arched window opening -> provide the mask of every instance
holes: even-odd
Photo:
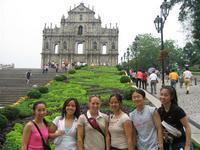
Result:
[[[78,54],[83,54],[83,43],[78,43],[77,47],[78,51]]]
[[[93,49],[96,50],[97,50],[97,42],[93,42]]]
[[[112,49],[115,49],[115,43],[113,41],[112,45]]]
[[[63,49],[67,49],[67,44],[65,40],[63,44]]]
[[[55,54],[58,54],[58,44],[56,44],[54,48]]]
[[[46,49],[49,49],[49,45],[47,41],[46,43],[46,47],[45,45]]]
[[[105,45],[103,45],[102,50],[102,54],[107,54],[107,46]]]
[[[83,33],[83,27],[81,26],[79,26],[78,31],[78,35],[82,35]]]
[[[83,18],[82,14],[81,16],[80,14],[80,20],[84,19]]]

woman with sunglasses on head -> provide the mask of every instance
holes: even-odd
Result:
[[[133,135],[133,130],[132,122],[129,117],[126,113],[122,111],[122,96],[119,94],[112,94],[109,99],[109,104],[111,109],[113,113],[109,117],[109,129],[111,141],[111,150],[131,150],[135,149],[135,139],[133,141],[133,137],[135,138],[135,134]]]
[[[109,147],[109,143],[108,124],[108,119],[107,115],[100,112],[101,101],[99,96],[91,96],[89,99],[89,105],[88,103],[89,109],[86,113],[81,115],[78,120],[78,150],[110,150]]]
[[[192,149],[191,140],[191,131],[188,119],[186,114],[183,109],[178,106],[178,103],[176,91],[173,87],[169,86],[165,86],[161,88],[160,93],[160,100],[162,105],[158,110],[159,113],[161,118],[162,124],[165,125],[165,129],[163,126],[164,144],[165,149],[170,149],[170,148],[174,150],[179,149],[189,150]],[[169,125],[177,131],[177,134],[175,135],[172,134],[167,131],[167,129]],[[166,125],[167,123],[167,127]],[[184,129],[185,127],[185,131]]]
[[[38,101],[33,104],[34,120],[28,122],[25,126],[23,131],[22,144],[22,150],[44,150],[44,147],[42,138],[43,137],[44,140],[47,144],[48,142],[48,125],[45,119],[43,118],[46,116],[47,112],[46,107],[46,103],[42,101]],[[43,136],[41,137],[40,133],[41,132],[42,135]],[[40,132],[39,131],[40,129]]]
[[[133,122],[136,131],[136,135],[137,149],[140,150],[163,150],[163,140],[162,135],[161,122],[160,117],[155,107],[152,107],[148,105],[145,105],[146,94],[145,93],[142,89],[136,89],[133,93],[132,95],[132,99],[136,107],[136,109],[132,112],[129,114],[130,118]]]
[[[77,120],[80,114],[80,107],[78,102],[77,99],[73,98],[69,98],[64,102],[61,114],[62,115],[57,117],[53,120],[53,124],[50,127],[50,138],[54,138],[55,150],[77,150]]]

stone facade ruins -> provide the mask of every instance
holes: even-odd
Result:
[[[118,64],[118,32],[119,34],[118,26],[112,27],[111,23],[108,29],[106,25],[104,28],[101,25],[101,20],[100,16],[95,17],[95,12],[88,7],[81,3],[76,7],[68,11],[68,17],[62,16],[60,24],[60,27],[54,26],[56,27],[52,28],[52,23],[49,28],[45,25],[43,32],[43,41],[41,57],[42,61],[42,65],[52,63],[58,64],[60,67],[64,63],[77,63],[75,62],[85,63],[89,65],[95,65],[99,66],[103,65],[114,66]]]

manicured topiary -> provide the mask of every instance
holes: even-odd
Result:
[[[2,113],[5,117],[6,116],[7,119],[11,121],[17,119],[19,116],[20,110],[18,108],[11,106],[6,106],[8,107],[4,107],[1,111],[1,115]]]
[[[132,94],[135,89],[133,88],[129,88],[123,91],[123,95],[124,99],[129,100],[133,99],[132,98]]]
[[[33,112],[29,109],[20,109],[19,118],[22,119],[33,115]]]
[[[54,80],[59,81],[63,81],[67,79],[68,78],[64,75],[57,75],[59,76],[55,76],[54,79]]]
[[[74,70],[69,70],[69,74],[73,74],[77,72]]]
[[[37,90],[31,90],[33,91],[28,92],[27,96],[30,98],[32,98],[37,99],[41,97],[41,93]]]
[[[119,70],[118,75],[125,75],[125,72],[124,71],[120,71]]]
[[[121,84],[122,83],[125,83],[130,82],[130,78],[127,76],[122,76],[120,79]]]
[[[122,65],[116,65],[116,67],[118,70],[119,71],[123,70],[123,69]]]
[[[82,68],[82,66],[75,66],[75,69],[78,70]]]
[[[7,117],[2,114],[0,114],[0,131],[7,126],[8,122],[8,119],[6,118]]]
[[[41,87],[38,88],[38,89],[40,93],[48,93],[48,88],[43,86]]]

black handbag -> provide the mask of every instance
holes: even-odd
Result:
[[[40,130],[36,123],[33,121],[32,121],[35,126],[37,129],[41,137],[43,144],[44,150],[51,150],[51,148],[49,144],[50,143],[46,143]]]

